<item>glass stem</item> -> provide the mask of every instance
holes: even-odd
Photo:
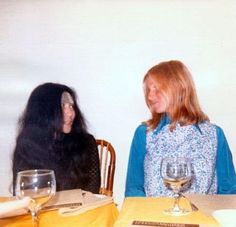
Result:
[[[38,212],[36,211],[31,211],[33,226],[34,227],[39,227],[39,221]]]
[[[173,211],[175,212],[179,212],[180,210],[179,202],[180,198],[180,197],[179,193],[175,193],[174,198],[174,202]]]

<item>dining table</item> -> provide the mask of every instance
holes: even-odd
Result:
[[[217,210],[228,209],[236,209],[236,195],[208,195],[193,194],[189,195],[186,195],[180,199],[180,206],[191,211],[185,215],[175,216],[167,214],[163,211],[169,208],[173,207],[173,198],[161,197],[126,197],[123,202],[119,215],[113,227],[143,226],[174,227],[216,227],[223,226],[212,216],[213,212]],[[235,227],[236,225],[232,225]]]
[[[90,204],[80,211],[76,213],[71,210],[71,214],[62,215],[60,212],[60,209],[44,210],[41,210],[39,214],[39,227],[79,227],[77,226],[84,227],[111,227],[114,223],[118,216],[119,212],[115,203],[114,202],[110,202],[102,204],[102,199],[99,206],[98,204]],[[2,218],[0,218],[0,227],[33,227],[32,219],[30,213],[20,215]],[[0,197],[0,202],[12,201],[12,198],[6,197]],[[71,193],[68,191],[66,195],[68,198],[68,192]]]

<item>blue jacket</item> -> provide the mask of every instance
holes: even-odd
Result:
[[[144,159],[146,151],[146,132],[147,128],[145,124],[142,124],[136,129],[131,146],[128,165],[125,193],[125,197],[138,196],[145,196],[144,185]],[[232,159],[232,155],[228,144],[223,131],[220,127],[216,126],[217,140],[217,152],[216,161],[217,183],[217,194],[236,194],[236,176],[234,167]],[[169,119],[165,117],[161,121],[158,126],[158,133],[162,128],[162,127],[169,123]]]

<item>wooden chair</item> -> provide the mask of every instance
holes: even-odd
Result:
[[[115,170],[116,156],[115,151],[113,147],[110,143],[105,140],[103,140],[97,139],[96,142],[98,147],[100,163],[101,178],[101,182],[100,193],[101,194],[109,196],[112,196],[113,192],[113,186]]]

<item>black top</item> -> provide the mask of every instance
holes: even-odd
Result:
[[[100,183],[100,171],[98,151],[95,138],[92,135],[83,133],[69,133],[67,134],[61,133],[60,138],[61,139],[53,140],[53,145],[50,139],[41,137],[40,141],[35,141],[35,137],[20,135],[17,140],[15,151],[13,157],[13,191],[15,195],[15,187],[16,175],[18,171],[30,169],[51,169],[55,172],[57,187],[57,191],[80,188],[95,193],[99,193]]]

